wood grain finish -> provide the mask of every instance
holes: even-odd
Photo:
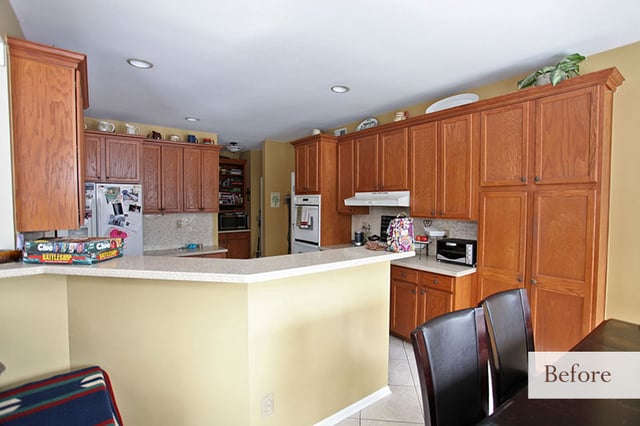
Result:
[[[219,208],[218,192],[219,174],[219,154],[217,150],[185,147],[183,150],[183,174],[184,194],[183,199],[185,212],[217,212]]]
[[[604,318],[606,275],[612,99],[613,92],[624,79],[615,68],[577,78],[569,84],[538,92],[536,97],[523,94],[523,100],[506,106],[500,105],[481,113],[481,194],[479,230],[479,299],[501,290],[516,287],[528,288],[536,346],[539,350],[562,351],[570,348]],[[519,169],[528,171],[522,183],[513,182]],[[527,158],[526,168],[520,164],[521,157]],[[510,139],[520,147],[508,146]],[[530,142],[528,149],[523,142],[528,138]]]
[[[378,190],[387,191],[404,191],[409,190],[409,164],[408,160],[409,150],[408,127],[381,132],[379,135],[378,176]]]
[[[437,190],[439,170],[438,167],[438,122],[434,122],[411,127],[409,130],[410,142],[409,154],[411,175],[410,184],[411,197],[410,212],[411,216],[424,217],[435,217],[437,212]]]
[[[103,132],[85,131],[84,158],[84,173],[85,181],[100,182],[131,183],[140,183],[142,178],[141,165],[142,136],[118,134],[107,134]]]
[[[218,245],[228,250],[226,257],[234,259],[250,259],[250,232],[230,232],[228,233],[220,233],[218,236]]]
[[[438,157],[440,162],[438,192],[438,217],[443,218],[472,219],[472,198],[474,165],[473,160],[473,148],[472,143],[473,139],[472,114],[444,120],[440,123],[440,141]]]
[[[75,229],[79,227],[84,215],[83,147],[80,116],[82,116],[83,102],[88,95],[81,90],[86,87],[86,57],[80,54],[8,37],[10,76],[15,224],[17,232],[44,231],[59,229]]]
[[[321,180],[319,175],[320,171],[319,166],[321,160],[317,142],[312,140],[305,143],[296,145],[295,154],[295,165],[296,175],[295,179],[296,189],[296,193],[301,194],[317,194],[321,192]]]
[[[305,158],[307,162],[312,160],[313,164],[308,164],[296,160],[296,167],[305,167],[308,171],[296,169],[296,176],[307,174],[315,175],[317,170],[318,187],[321,198],[321,215],[320,246],[326,246],[349,243],[351,239],[351,216],[338,213],[337,155],[338,150],[336,137],[322,134],[312,136],[292,142],[296,153],[296,158]]]
[[[378,141],[379,137],[377,133],[361,137],[354,138],[355,157],[354,161],[355,177],[355,192],[370,192],[378,190]]]
[[[355,144],[354,139],[343,139],[337,143],[337,211],[342,214],[369,214],[369,208],[360,206],[356,207],[352,206],[347,206],[343,203],[345,199],[354,196],[355,192],[354,162],[355,154]]]

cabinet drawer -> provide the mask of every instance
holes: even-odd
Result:
[[[443,275],[426,272],[422,272],[420,279],[420,284],[434,289],[442,290],[450,292],[453,292],[453,286],[455,278]]]
[[[417,270],[402,267],[392,266],[391,271],[391,275],[392,279],[400,280],[417,284],[419,281],[419,271]]]

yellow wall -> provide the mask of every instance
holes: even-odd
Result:
[[[188,133],[196,136],[201,143],[204,138],[211,138],[217,145],[218,137],[217,133],[209,132],[202,132],[184,129],[165,127],[158,125],[130,122],[126,122],[127,123],[136,126],[139,130],[137,134],[148,136],[152,130],[161,133],[164,140],[169,140],[171,135],[179,135],[182,141],[186,141]],[[125,122],[101,117],[97,118],[89,117],[84,116],[84,123],[87,129],[88,130],[96,130],[98,120],[102,120],[114,123],[116,125],[115,132],[118,133],[126,133]],[[91,93],[91,88],[89,88],[89,92]]]
[[[68,371],[70,363],[66,277],[45,275],[37,277],[0,279],[0,360],[6,367],[6,371],[0,375],[0,390],[6,386],[39,379],[55,373]]]
[[[264,230],[263,255],[268,256],[286,254],[288,250],[287,234],[288,230],[288,219],[289,215],[287,205],[285,201],[285,195],[290,194],[291,180],[291,174],[294,169],[294,147],[288,143],[265,141],[263,148],[264,203]],[[280,207],[271,207],[270,198],[272,193],[280,193]]]

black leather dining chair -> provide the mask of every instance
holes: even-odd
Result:
[[[524,386],[528,384],[528,351],[534,351],[534,345],[529,303],[526,289],[514,289],[497,293],[487,297],[480,304],[484,311],[491,351],[492,382],[494,401],[496,406],[503,403]]]
[[[416,360],[421,388],[424,411],[425,426],[451,426],[472,424],[484,418],[488,412],[488,342],[483,312],[482,308],[469,308],[442,315],[424,323],[411,332],[411,338]]]

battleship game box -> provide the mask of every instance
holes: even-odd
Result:
[[[41,239],[30,241],[25,241],[23,251],[23,262],[30,263],[61,264],[92,264],[123,256],[124,238],[98,238],[68,239],[70,238],[55,238]]]

